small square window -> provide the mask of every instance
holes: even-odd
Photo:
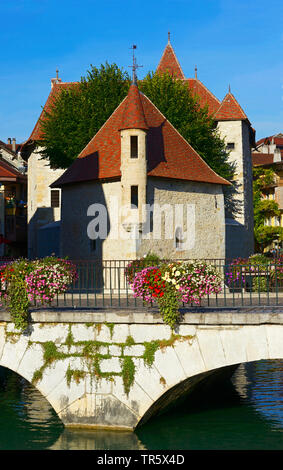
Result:
[[[229,143],[227,143],[226,148],[228,150],[233,150],[235,147],[235,143],[231,142]]]

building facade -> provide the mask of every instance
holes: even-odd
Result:
[[[199,79],[196,72],[194,78],[185,78],[184,74],[169,39],[156,71],[160,73],[168,71],[178,78],[185,81],[192,92],[198,99],[201,106],[207,106],[209,113],[215,120],[215,124],[219,131],[220,135],[225,141],[230,152],[230,160],[236,163],[236,171],[237,197],[239,204],[239,210],[238,215],[231,217],[226,213],[225,222],[225,247],[220,257],[231,258],[239,256],[246,257],[253,253],[254,247],[253,224],[252,168],[251,149],[254,139],[254,132],[246,115],[231,91],[221,101],[212,94]],[[53,252],[60,253],[60,249],[58,244],[47,246],[46,240],[56,240],[56,236],[50,237],[45,230],[54,230],[59,233],[62,222],[60,224],[61,188],[52,187],[52,183],[65,172],[51,169],[46,160],[42,161],[40,155],[40,141],[41,133],[40,122],[44,117],[44,110],[48,110],[52,104],[54,98],[61,90],[75,85],[75,83],[63,83],[58,77],[52,80],[51,90],[43,111],[30,137],[24,145],[24,149],[29,158],[29,167],[28,174],[29,186],[28,209],[29,233],[29,256],[34,257]],[[57,197],[53,196],[59,203],[57,208],[51,206],[52,191],[57,191]],[[196,252],[194,256],[198,258],[202,255]],[[143,129],[139,129],[140,134],[147,131]],[[179,195],[183,191],[178,191]]]
[[[147,97],[139,92],[137,84],[133,83],[127,96],[85,148],[74,162],[50,187],[61,189],[62,198],[61,221],[61,255],[79,259],[129,260],[139,258],[152,251],[162,258],[225,258],[225,224],[223,187],[230,184],[214,172],[210,168],[159,111]]]

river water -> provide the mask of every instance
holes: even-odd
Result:
[[[239,366],[230,381],[220,387],[199,393],[169,412],[153,419],[135,432],[82,431],[66,429],[48,403],[37,390],[22,378],[7,369],[0,368],[0,450],[43,450],[47,449],[62,450],[189,450],[283,450],[283,360],[273,360],[271,361],[261,361]]]

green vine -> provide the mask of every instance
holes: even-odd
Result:
[[[138,344],[142,344],[145,348],[142,356],[136,356],[142,358],[146,366],[151,367],[154,362],[156,352],[161,349],[173,346],[176,341],[187,341],[193,338],[191,335],[183,336],[177,335],[172,333],[169,339],[152,340],[151,342],[137,343],[136,344],[132,336],[127,336],[125,343],[112,343],[100,341],[79,341],[75,342],[71,327],[69,324],[69,330],[65,342],[60,345],[60,347],[66,345],[69,352],[71,346],[82,346],[81,350],[75,353],[68,353],[60,351],[54,342],[50,341],[39,343],[43,349],[43,356],[44,362],[40,369],[34,372],[32,383],[35,385],[38,381],[42,380],[44,370],[56,360],[61,360],[72,357],[80,357],[86,360],[88,372],[86,370],[72,369],[69,364],[66,374],[66,380],[69,387],[72,381],[78,383],[85,378],[87,373],[96,380],[104,378],[108,380],[113,381],[116,376],[122,377],[123,384],[125,392],[128,396],[131,387],[134,381],[135,373],[135,365],[134,360],[135,356],[124,356],[123,350],[127,346],[132,346]],[[101,347],[107,348],[106,351],[109,351],[109,345],[118,345],[121,349],[121,355],[118,356],[121,363],[121,372],[102,372],[100,365],[102,359],[112,359],[110,353],[104,354],[99,353]]]
[[[122,375],[125,393],[128,395],[132,384],[133,384],[134,380],[135,372],[135,366],[132,358],[128,356],[124,358],[123,362],[122,371]]]
[[[143,355],[144,363],[149,366],[152,366],[153,363],[155,358],[155,354],[156,352],[159,348],[159,341],[157,340],[152,340],[154,341],[144,343],[145,349],[145,351]]]
[[[158,303],[159,309],[163,319],[164,323],[170,326],[172,331],[180,319],[180,295],[178,295],[174,286],[169,286],[164,292],[163,297],[158,298]]]

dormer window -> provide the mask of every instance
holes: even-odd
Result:
[[[131,158],[138,158],[138,136],[134,135],[133,135],[131,136],[130,137],[130,154]]]

